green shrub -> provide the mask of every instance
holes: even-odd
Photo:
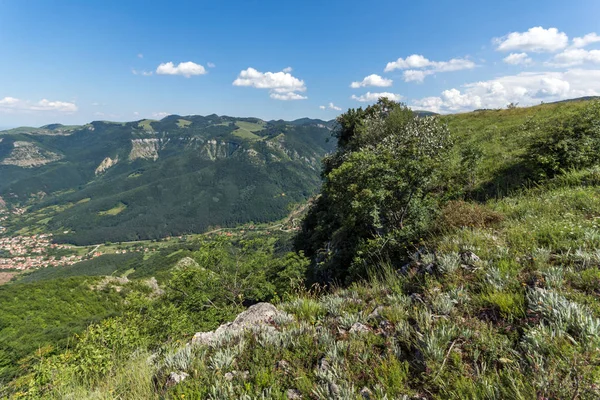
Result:
[[[600,101],[590,103],[580,111],[568,117],[564,117],[540,124],[534,124],[537,136],[531,141],[526,152],[525,159],[537,173],[539,177],[552,177],[561,172],[574,168],[578,169],[592,166],[600,162]]]

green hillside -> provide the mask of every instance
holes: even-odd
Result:
[[[57,124],[37,129],[18,129],[3,132],[0,145],[0,195],[9,205],[28,206],[26,216],[9,227],[12,232],[50,231],[55,233],[58,241],[82,244],[157,238],[172,235],[202,232],[214,226],[232,226],[250,221],[261,222],[276,220],[286,215],[290,204],[304,201],[318,190],[320,160],[333,146],[328,141],[331,129],[322,124],[310,123],[299,125],[283,122],[269,123],[253,118],[236,118],[213,115],[184,117],[173,115],[159,121],[147,120],[126,123],[94,122],[81,127],[64,127]]]
[[[321,192],[311,201],[300,231],[292,238],[296,252],[290,251],[290,237],[283,233],[205,238],[193,246],[164,249],[151,258],[104,259],[60,270],[35,272],[5,287],[14,292],[25,285],[49,285],[57,279],[79,279],[93,269],[118,276],[130,271],[129,282],[112,281],[101,293],[125,296],[120,314],[89,326],[66,350],[64,345],[31,353],[3,376],[13,378],[0,392],[8,398],[241,399],[592,399],[600,398],[600,224],[600,102],[584,101],[422,118],[397,103],[381,100],[378,104],[341,114],[334,134],[338,149],[323,159]],[[273,141],[284,139],[303,148],[311,136],[310,126],[299,124],[305,131],[270,133]],[[160,293],[148,286],[147,277],[157,275]]]

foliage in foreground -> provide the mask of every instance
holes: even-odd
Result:
[[[296,396],[306,399],[595,399],[600,397],[600,240],[600,167],[595,163],[584,166],[568,163],[552,179],[529,175],[538,185],[482,202],[468,200],[490,186],[492,168],[481,170],[487,158],[470,157],[478,172],[471,180],[450,179],[433,190],[418,189],[435,200],[435,208],[418,207],[429,214],[428,235],[414,247],[406,246],[406,259],[399,252],[367,262],[369,278],[341,287],[318,285],[283,296],[306,267],[307,261],[297,254],[274,257],[269,247],[252,241],[234,249],[218,243],[202,248],[193,258],[196,264],[181,265],[174,269],[164,295],[152,300],[140,288],[128,297],[131,308],[122,318],[109,319],[88,329],[70,350],[30,364],[22,376],[11,383],[10,392],[14,398],[136,398],[285,399]],[[269,299],[290,315],[276,318],[269,328],[259,326],[241,335],[226,336],[210,346],[188,345],[192,329],[211,330],[222,320],[229,320],[248,303]],[[352,221],[353,212],[347,211],[343,223],[353,223],[363,244],[378,237],[363,234],[386,228],[367,219]],[[316,224],[315,238],[332,237],[343,225]],[[463,152],[452,149],[447,170],[460,171]],[[363,177],[353,183],[350,178],[328,195],[351,192],[350,184],[365,185]],[[352,276],[353,263],[338,267],[339,276]],[[356,246],[347,255],[354,263],[363,247]],[[545,132],[528,132],[526,139],[533,141]],[[333,221],[320,209],[317,221]],[[512,161],[522,164],[527,157],[516,153]],[[502,174],[511,169],[495,165],[495,173]],[[174,385],[173,374],[186,378]],[[418,218],[406,222],[406,227],[422,221]],[[349,160],[360,145],[342,158]],[[590,109],[578,106],[579,113]]]

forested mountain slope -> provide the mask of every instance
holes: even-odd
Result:
[[[289,237],[276,238],[266,232],[213,238],[146,256],[123,257],[121,266],[96,259],[87,264],[54,271],[37,271],[28,276],[30,283],[10,283],[3,292],[8,297],[27,285],[37,288],[63,280],[96,284],[98,279],[81,275],[96,268],[112,274],[96,302],[113,301],[117,292],[123,301],[113,310],[119,315],[90,326],[68,346],[25,349],[14,341],[19,308],[8,309],[5,327],[14,351],[4,358],[4,377],[11,378],[0,392],[9,398],[242,399],[597,399],[600,395],[600,187],[600,102],[574,102],[504,110],[493,110],[421,119],[401,105],[380,99],[376,105],[343,113],[334,132],[338,150],[324,158],[321,193],[311,203],[301,231],[294,239],[296,252],[290,252]],[[159,276],[158,290],[148,287],[148,274]],[[14,363],[27,349],[31,354]]]
[[[56,240],[84,244],[112,241],[125,241],[201,232],[212,226],[229,226],[250,221],[258,222],[275,220],[287,214],[289,204],[304,201],[317,190],[319,183],[320,159],[334,147],[328,140],[333,122],[306,119],[291,122],[279,121],[267,122],[253,118],[236,118],[213,115],[183,117],[172,115],[159,121],[145,120],[125,123],[95,122],[82,126],[67,127],[55,124],[39,128],[19,128],[0,132],[0,197],[9,205],[29,205],[30,218],[14,228],[33,227],[40,221],[39,229],[57,233]]]

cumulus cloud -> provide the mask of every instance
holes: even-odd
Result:
[[[421,55],[414,54],[405,58],[399,58],[395,61],[387,63],[384,72],[390,72],[396,70],[406,70],[403,75],[405,82],[422,82],[426,76],[441,72],[447,72],[463,70],[475,68],[476,64],[471,60],[464,58],[455,58],[448,61],[432,61]]]
[[[529,56],[528,58],[528,54],[523,52],[524,53],[512,53],[503,59],[504,62],[508,64],[515,65],[528,65],[533,63],[533,61]]]
[[[136,56],[141,59],[144,57],[142,53],[140,53]]]
[[[402,99],[402,95],[386,92],[374,93],[368,92],[360,96],[352,95],[351,99],[361,102],[374,102],[383,97],[393,101],[399,101]]]
[[[434,74],[434,71],[430,70],[408,70],[404,71],[403,76],[405,82],[423,82],[426,76],[433,74]]]
[[[303,100],[308,98],[305,96],[300,95],[299,93],[293,92],[280,93],[276,92],[271,92],[270,94],[270,98],[278,100],[286,101],[291,100]]]
[[[207,67],[210,68],[215,68],[216,66],[215,64],[211,62],[207,62]]]
[[[376,74],[371,74],[363,79],[362,81],[356,81],[351,83],[350,88],[357,88],[370,86],[381,87],[387,87],[392,86],[393,82],[391,79],[387,79],[380,76]]]
[[[282,71],[286,73],[289,73],[293,71],[292,67],[287,67],[282,70]]]
[[[70,114],[75,112],[79,109],[76,104],[71,102],[57,101],[52,101],[45,99],[43,99],[37,102],[31,102],[26,100],[22,100],[12,97],[6,97],[0,100],[0,111],[7,113],[22,112],[39,112],[50,111]]]
[[[546,29],[540,26],[531,28],[526,32],[513,32],[503,37],[496,38],[492,41],[497,45],[496,50],[501,51],[510,51],[553,52],[563,49],[568,46],[568,36],[563,32],[559,32],[557,28],[552,28]]]
[[[249,68],[240,72],[237,79],[233,83],[234,86],[253,87],[259,89],[268,89],[270,93],[270,97],[277,100],[300,100],[308,98],[300,94],[306,91],[306,86],[303,80],[301,80],[290,74],[291,68],[289,67],[284,70],[279,72],[261,72],[253,68]]]
[[[600,50],[587,50],[579,48],[570,48],[554,56],[553,60],[547,64],[552,66],[561,67],[567,67],[579,65],[583,64],[588,63],[600,64]]]
[[[599,36],[594,32],[592,33],[586,34],[585,36],[581,37],[577,37],[573,39],[573,47],[577,48],[581,48],[593,43],[600,42],[600,36]]]
[[[459,89],[455,88],[443,91],[440,96],[428,97],[413,102],[413,107],[420,108],[436,112],[455,112],[466,111],[481,108],[501,108],[510,103],[519,103],[523,105],[529,105],[538,104],[542,101],[554,101],[571,98],[600,95],[600,70],[573,69],[563,72],[523,72],[516,75],[506,76],[490,80],[471,83],[465,85]]]
[[[156,112],[152,114],[153,118],[160,119],[167,117],[171,113],[163,112]]]
[[[319,107],[321,110],[330,109],[337,111],[341,111],[342,110],[341,107],[336,106],[334,103],[330,102],[327,106],[323,105],[319,106]]]
[[[207,73],[206,69],[202,65],[189,61],[187,62],[182,62],[175,66],[173,62],[169,62],[160,64],[156,69],[156,73],[162,75],[180,75],[188,78],[195,75],[202,75]]]

